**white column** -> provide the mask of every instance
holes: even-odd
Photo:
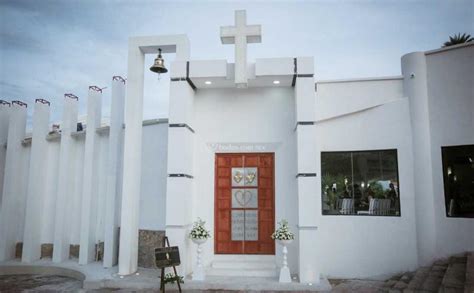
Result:
[[[317,232],[317,215],[321,212],[320,197],[317,186],[317,159],[319,161],[316,144],[316,133],[314,123],[316,115],[315,102],[314,61],[312,57],[301,57],[297,59],[297,75],[295,89],[297,126],[296,130],[297,144],[297,177],[298,199],[299,259],[299,272],[300,282],[305,283],[319,283],[320,279],[319,266],[317,256],[318,251]]]
[[[138,254],[138,238],[139,206],[141,178],[142,125],[143,115],[144,58],[145,53],[156,53],[157,48],[162,48],[163,52],[170,53],[176,52],[176,60],[185,60],[189,59],[189,41],[185,35],[170,35],[166,36],[137,37],[129,39],[128,74],[126,97],[125,120],[123,179],[121,209],[120,243],[119,254],[119,275],[125,275],[132,274],[137,270]]]
[[[70,211],[73,207],[69,204],[73,193],[74,179],[69,172],[74,164],[73,147],[74,149],[72,133],[76,131],[77,127],[78,105],[77,97],[71,96],[65,96],[62,121],[61,126],[61,137],[58,173],[59,174],[57,191],[56,204],[55,226],[54,237],[53,262],[59,263],[69,258],[70,238]]]
[[[424,52],[414,52],[403,56],[401,61],[402,65],[403,82],[404,96],[408,97],[410,106],[410,112],[413,137],[414,172],[415,190],[416,225],[418,250],[418,263],[423,266],[430,264],[438,255],[436,249],[436,222],[434,189],[432,160],[431,155],[431,140],[427,78],[426,57]]]
[[[118,194],[120,190],[119,171],[121,171],[123,146],[123,134],[125,91],[125,80],[118,77],[114,77],[112,84],[111,113],[107,165],[107,182],[106,193],[105,216],[104,258],[103,263],[104,267],[109,268],[117,264],[118,234],[118,226],[116,206],[116,201],[119,197]]]
[[[18,219],[18,215],[22,215],[24,207],[21,205],[22,201],[19,197],[22,184],[27,184],[23,180],[21,164],[23,160],[22,141],[25,137],[26,120],[27,112],[26,104],[22,105],[16,103],[12,103],[8,131],[7,146],[2,204],[0,212],[0,261],[11,259],[15,257],[16,236],[21,224],[22,219]]]
[[[99,88],[90,87],[88,93],[86,132],[85,145],[83,176],[83,184],[81,208],[80,252],[79,253],[79,264],[86,264],[94,260],[95,256],[95,242],[97,214],[98,177],[99,138],[96,129],[100,127],[101,119],[101,102],[102,92]]]
[[[187,236],[188,229],[192,222],[192,209],[191,204],[194,190],[193,185],[193,177],[194,173],[193,166],[193,146],[194,136],[193,123],[194,91],[185,80],[171,81],[170,88],[169,121],[168,142],[168,173],[166,203],[166,234],[169,238],[170,244],[179,246],[181,256],[181,266],[178,268],[180,275],[187,275],[192,269],[191,267],[192,263],[187,256],[190,255],[191,243]],[[185,76],[186,72],[180,62],[173,62],[171,66],[171,73],[173,77]]]
[[[49,129],[50,106],[48,101],[41,100],[37,100],[34,107],[32,131],[32,142],[31,149],[26,203],[25,222],[23,241],[22,262],[31,262],[40,259],[41,255],[41,239],[42,217],[42,207],[46,184],[46,179],[44,175],[47,171],[47,161],[48,145],[46,139]]]
[[[125,275],[132,274],[137,270],[138,254],[138,240],[139,202],[141,178],[141,160],[142,138],[143,102],[144,62],[144,55],[139,48],[132,43],[129,44],[128,69],[128,76],[126,94],[125,123],[124,148],[124,157],[122,199],[119,256],[119,275]]]
[[[8,130],[10,111],[10,103],[6,102],[7,101],[0,100],[0,209],[1,211],[3,192],[3,183],[5,171],[6,149],[7,140],[8,134]]]

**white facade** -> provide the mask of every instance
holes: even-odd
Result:
[[[60,263],[68,258],[70,245],[80,245],[79,263],[84,264],[94,261],[95,245],[105,240],[104,267],[119,265],[119,275],[133,274],[137,269],[138,229],[164,231],[174,245],[179,245],[182,259],[181,274],[191,274],[195,261],[195,247],[186,235],[197,216],[207,221],[209,231],[214,232],[214,181],[216,153],[275,153],[275,223],[286,218],[297,238],[289,247],[289,266],[291,271],[298,274],[301,282],[319,282],[319,276],[341,278],[381,276],[414,269],[448,255],[474,249],[474,218],[447,218],[445,214],[441,146],[474,144],[474,102],[473,73],[474,45],[468,44],[432,51],[406,54],[401,60],[402,76],[326,81],[317,81],[317,58],[301,57],[258,59],[253,63],[247,63],[245,54],[236,52],[237,65],[223,60],[189,60],[189,43],[185,35],[172,36],[131,38],[129,46],[129,71],[127,84],[115,78],[112,82],[112,117],[110,126],[101,125],[100,93],[91,89],[88,99],[87,129],[77,132],[77,99],[66,96],[61,134],[45,134],[44,125],[50,110],[35,106],[32,140],[25,138],[26,109],[18,104],[0,104],[0,261],[14,258],[16,243],[23,243],[23,262],[32,262],[39,258],[41,244],[54,244],[53,260]],[[372,150],[397,149],[401,215],[396,217],[322,215],[321,152]],[[168,53],[176,53],[176,60],[171,63],[170,107],[168,120],[142,121],[144,54],[155,53],[158,46]],[[209,266],[220,257],[214,250],[214,241],[212,237],[204,246],[204,265]],[[240,40],[236,50],[243,50],[247,43]],[[275,261],[279,264],[281,255],[277,245]],[[260,36],[260,27],[250,34]]]

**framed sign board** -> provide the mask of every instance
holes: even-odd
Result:
[[[161,268],[160,285],[160,291],[164,293],[165,291],[165,268],[172,267],[174,272],[174,280],[178,287],[180,293],[181,291],[180,278],[177,273],[176,266],[180,266],[180,261],[179,248],[176,246],[171,247],[169,243],[168,237],[165,236],[163,239],[163,247],[157,248],[155,250],[155,263],[157,268]]]
[[[164,268],[168,267],[179,266],[180,264],[180,260],[179,249],[176,245],[172,247],[168,247],[156,248],[155,251],[155,261],[157,268]]]

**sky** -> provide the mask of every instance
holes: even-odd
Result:
[[[51,101],[51,121],[61,121],[64,93],[73,93],[80,97],[80,116],[85,115],[88,86],[95,85],[104,88],[102,108],[103,116],[108,118],[110,111],[111,80],[114,75],[127,76],[127,45],[129,36],[186,34],[191,41],[191,60],[225,59],[233,63],[235,46],[221,44],[219,34],[220,26],[234,25],[234,10],[247,9],[247,24],[262,24],[262,43],[248,45],[248,62],[254,62],[256,58],[315,56],[315,80],[401,75],[400,59],[405,53],[438,49],[449,36],[459,32],[474,35],[474,0],[328,1],[222,1],[80,0],[0,0],[0,99],[25,101],[29,104],[28,124],[31,128],[32,107],[36,98],[43,98]],[[168,117],[169,77],[166,73],[158,80],[157,75],[145,68],[144,119]],[[155,56],[146,55],[146,68],[152,65]],[[165,54],[165,63],[168,67],[173,58],[173,54]]]

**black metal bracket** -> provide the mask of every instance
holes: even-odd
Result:
[[[180,173],[172,173],[167,175],[169,176],[167,177],[171,177],[178,178],[176,177],[182,178],[186,178],[191,179],[195,178],[191,175]]]
[[[315,173],[298,173],[296,176],[296,178],[303,177],[315,177],[318,175]]]
[[[292,87],[295,87],[296,83],[296,79],[299,78],[303,78],[314,77],[314,74],[298,74],[297,62],[297,58],[294,58],[294,71],[292,83]]]
[[[36,99],[35,98],[35,103],[40,103],[45,104],[49,106],[50,106],[50,102],[48,100],[40,98]]]
[[[18,100],[15,100],[11,102],[12,105],[16,104],[20,106],[25,106],[23,107],[27,108],[27,104],[23,102]]]
[[[10,102],[8,102],[4,100],[0,100],[0,105],[6,105],[11,106]]]
[[[191,62],[187,61],[186,66],[186,80],[190,86],[195,92],[197,88],[196,87],[189,77],[189,69],[190,63]]]
[[[189,126],[188,124],[184,123],[175,123],[173,124],[169,124],[170,129],[171,128],[182,127],[188,128],[187,129],[193,133],[195,133],[194,129]]]
[[[187,79],[183,77],[179,78],[173,78],[169,79],[173,82],[178,81],[187,81]]]
[[[89,86],[89,90],[92,90],[102,93],[102,88],[100,88],[97,86],[92,85],[94,86]]]
[[[71,93],[66,93],[64,96],[68,98],[74,99],[78,101],[79,98],[75,95]]]
[[[292,87],[295,87],[296,83],[297,71],[297,58],[293,58],[294,64],[294,72],[292,82]]]
[[[124,84],[126,83],[126,79],[122,78],[124,77],[118,76],[113,76],[112,80],[113,79],[115,81],[120,81]]]
[[[299,125],[300,127],[300,125],[303,126],[313,125],[316,123],[313,121],[300,121],[298,122],[297,122],[294,130],[296,131]]]

